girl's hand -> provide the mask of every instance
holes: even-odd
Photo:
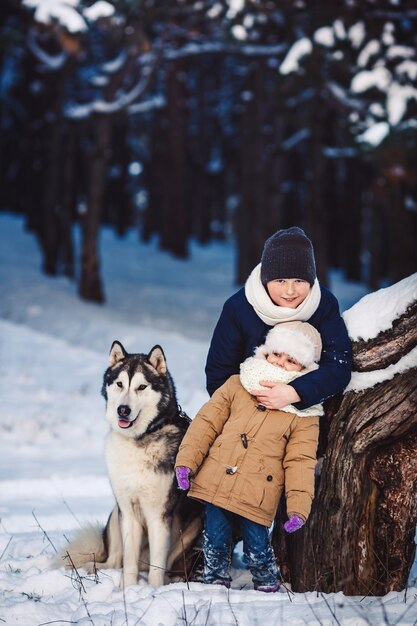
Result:
[[[253,394],[257,398],[258,402],[268,409],[279,409],[289,404],[293,404],[300,401],[301,399],[295,389],[290,385],[283,383],[277,382],[260,381],[260,384],[269,388],[267,389],[254,391]]]
[[[179,489],[184,490],[188,490],[190,486],[189,477],[190,472],[190,468],[181,466],[176,468],[175,473],[176,473],[176,477]]]
[[[285,531],[289,533],[292,533],[300,529],[305,523],[305,521],[295,514],[292,514],[287,522],[285,522],[284,527]]]

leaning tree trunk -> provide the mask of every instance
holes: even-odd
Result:
[[[312,513],[304,529],[283,541],[280,523],[276,524],[273,541],[284,575],[288,574],[294,591],[316,590],[326,592],[342,591],[348,595],[383,595],[389,591],[405,589],[415,550],[414,540],[417,518],[417,378],[414,358],[414,366],[386,381],[360,392],[347,392],[331,422],[328,439],[328,445],[317,482]],[[368,341],[358,341],[353,344],[354,370],[358,372],[371,372],[384,369],[396,363],[417,345],[417,301],[388,330]]]

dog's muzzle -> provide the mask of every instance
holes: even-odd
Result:
[[[117,408],[118,418],[119,416],[118,423],[119,427],[123,428],[127,428],[131,427],[136,418],[130,418],[131,412],[131,408],[127,405],[121,405]]]

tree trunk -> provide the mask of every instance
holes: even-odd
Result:
[[[210,97],[213,86],[212,77],[207,70],[205,63],[197,74],[198,87],[196,91],[196,110],[194,114],[198,121],[191,125],[191,138],[190,145],[191,149],[190,168],[191,198],[191,208],[193,224],[193,232],[200,243],[204,244],[210,241],[211,235],[210,190],[210,178],[208,172],[208,165],[210,157],[210,149],[213,138],[213,121],[210,112],[211,103]]]
[[[313,243],[316,263],[317,275],[324,286],[328,283],[327,277],[328,261],[328,239],[326,231],[327,218],[325,200],[326,174],[326,161],[323,152],[325,124],[328,120],[326,118],[326,110],[322,99],[317,95],[312,103],[311,132],[312,130],[311,145],[309,156],[311,162],[309,165],[311,172],[311,181],[309,189],[310,197],[307,210],[307,231]]]
[[[76,196],[75,173],[75,161],[77,138],[77,128],[74,123],[68,122],[63,149],[64,154],[63,159],[64,166],[62,174],[62,189],[60,195],[59,234],[60,247],[59,252],[59,268],[68,278],[74,278],[74,253],[72,235],[72,229],[75,212]]]
[[[168,169],[167,140],[167,128],[168,124],[166,108],[155,111],[150,132],[150,150],[149,165],[146,171],[147,177],[148,199],[147,206],[143,214],[141,232],[142,240],[148,242],[154,234],[159,234],[159,228],[162,221],[164,198],[167,191],[167,184],[162,185],[161,180],[166,181]]]
[[[186,69],[181,61],[167,65],[167,112],[169,123],[167,131],[168,149],[168,163],[167,180],[159,183],[167,186],[162,207],[163,212],[161,224],[159,225],[160,241],[161,248],[171,252],[180,258],[188,258],[188,241],[190,221],[187,173],[187,116],[186,112],[187,90],[184,78]]]
[[[415,271],[417,264],[417,253],[416,248],[415,235],[417,228],[417,220],[415,212],[406,209],[406,200],[407,188],[404,180],[390,182],[388,186],[387,226],[388,265],[386,277],[390,283],[398,281]]]
[[[239,285],[245,281],[255,265],[259,264],[265,239],[273,233],[265,233],[264,221],[265,217],[265,180],[264,155],[264,138],[262,132],[265,111],[264,104],[264,85],[265,69],[262,62],[252,64],[248,71],[248,80],[247,89],[240,95],[244,101],[241,126],[242,147],[241,152],[240,177],[241,201],[235,225],[237,244],[238,248],[236,277]]]
[[[81,219],[82,233],[81,260],[81,272],[79,290],[79,294],[84,299],[100,303],[104,302],[104,295],[99,270],[98,237],[101,219],[101,214],[105,188],[106,173],[109,157],[112,129],[112,116],[98,114],[93,118],[94,128],[94,148],[91,158],[87,196],[87,208]]]
[[[338,248],[342,247],[340,264],[345,271],[346,279],[359,282],[362,278],[361,263],[361,232],[362,218],[361,214],[363,201],[362,196],[367,172],[364,164],[356,157],[345,159],[345,168],[346,174],[340,199],[342,210],[338,224],[329,234],[330,238]],[[335,232],[343,233],[342,241],[338,238],[334,236]]]
[[[283,541],[280,522],[275,525],[273,543],[284,574],[289,573],[293,590],[298,591],[316,590],[327,593],[341,591],[348,595],[382,595],[392,590],[398,591],[405,588],[414,557],[414,537],[417,518],[417,376],[414,368],[361,392],[350,392],[345,395],[330,427],[327,450],[323,459],[321,473],[317,479],[316,494],[311,515],[304,529]],[[365,372],[382,369],[397,361],[417,345],[417,302],[393,324],[393,328],[367,342],[361,341],[354,343],[354,370]]]

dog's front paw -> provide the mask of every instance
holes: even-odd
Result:
[[[153,570],[149,572],[148,579],[148,584],[152,585],[157,587],[162,586],[165,584],[165,578],[164,571],[162,570]]]
[[[137,575],[135,574],[122,574],[119,586],[120,590],[124,590],[125,589],[129,586],[138,584]]]

